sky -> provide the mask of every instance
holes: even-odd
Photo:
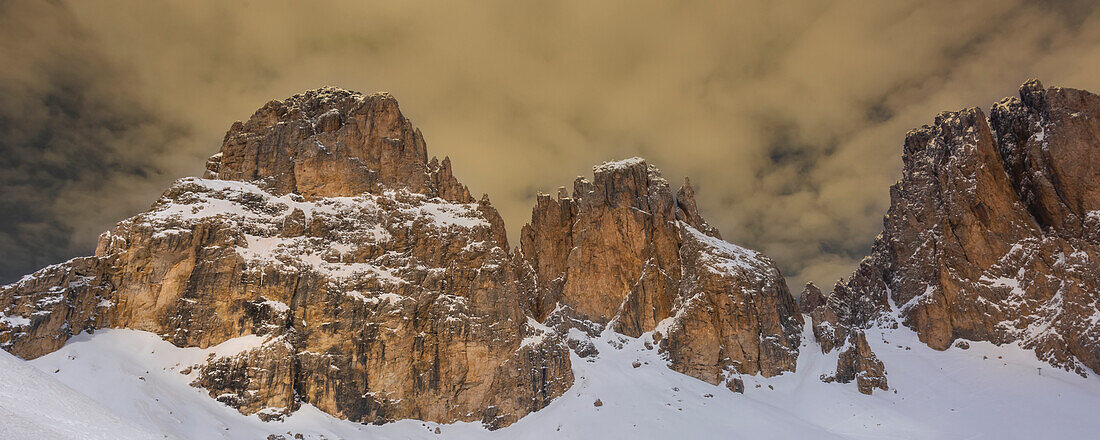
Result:
[[[906,131],[931,122],[938,112],[991,105],[1034,76],[1048,85],[1100,91],[1100,6],[1088,1],[648,1],[482,1],[474,2],[274,1],[0,0],[0,181],[0,281],[7,282],[40,267],[92,252],[98,235],[119,220],[143,211],[177,178],[200,175],[207,156],[218,151],[226,130],[270,100],[327,85],[365,92],[389,91],[426,137],[429,154],[452,158],[456,176],[476,194],[488,193],[504,217],[514,243],[538,192],[552,192],[603,161],[642,155],[676,185],[690,175],[702,213],[729,241],[765,252],[777,262],[795,293],[807,279],[826,287],[852,271],[881,229],[891,186],[900,176],[902,144]]]

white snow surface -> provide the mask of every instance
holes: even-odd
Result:
[[[70,440],[161,439],[174,437],[162,435],[158,427],[143,427],[114,413],[101,404],[58,381],[49,374],[0,349],[0,438],[15,440]]]
[[[633,157],[616,161],[609,161],[593,167],[593,173],[601,173],[618,170],[625,169],[645,162],[645,159],[638,157]]]
[[[412,217],[423,218],[440,227],[453,227],[470,228],[489,225],[480,215],[476,203],[466,204],[452,203],[403,190],[399,191],[391,190],[381,195],[366,193],[353,197],[330,197],[312,201],[306,201],[294,194],[278,196],[272,195],[252,183],[211,179],[185,178],[176,182],[174,186],[187,190],[180,200],[161,199],[150,211],[139,216],[143,220],[154,222],[189,221],[217,216],[237,221],[264,223],[276,217],[286,216],[296,209],[302,210],[308,222],[314,215],[343,216],[355,211],[380,212],[379,199],[384,198],[396,204],[398,209]],[[184,230],[169,228],[159,232],[166,235]],[[386,230],[375,231],[381,235],[377,240],[385,240]]]
[[[767,267],[761,260],[762,255],[757,252],[705,234],[686,223],[679,222],[680,227],[706,246],[707,250],[703,258],[709,269],[719,274],[726,273],[734,274],[744,272],[764,271]]]
[[[180,439],[263,439],[272,434],[302,433],[306,439],[656,439],[660,438],[787,439],[1093,438],[1100,425],[1094,409],[1100,407],[1100,381],[1053,369],[1023,348],[971,341],[969,351],[954,347],[941,353],[924,346],[909,329],[867,331],[869,342],[887,367],[891,391],[865,396],[858,393],[854,384],[825,384],[818,377],[834,371],[837,353],[822,355],[807,326],[796,372],[772,378],[745,375],[746,394],[738,394],[669,370],[655,349],[645,349],[646,335],[636,339],[608,332],[593,340],[600,353],[593,363],[573,355],[575,385],[547,407],[504,429],[490,432],[477,423],[438,424],[407,419],[378,427],[339,420],[307,405],[282,422],[263,422],[256,416],[244,416],[210,398],[205,391],[188,386],[189,378],[178,371],[205,358],[211,352],[235,351],[270,342],[253,337],[239,338],[210,349],[178,348],[149,333],[130,330],[105,330],[77,336],[58,351],[26,363],[4,354],[0,384],[0,438],[70,438],[52,432],[79,428],[79,438],[99,438],[96,433],[109,432],[112,438],[148,438],[149,431]],[[60,383],[85,394],[78,396]]]
[[[5,324],[10,327],[25,327],[31,325],[31,320],[28,318],[20,316],[7,316],[0,312],[0,323]]]

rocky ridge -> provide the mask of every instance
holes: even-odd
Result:
[[[802,320],[775,264],[761,254],[723,242],[698,212],[689,181],[675,195],[657,169],[636,158],[596,166],[594,182],[578,179],[572,196],[539,197],[520,249],[510,250],[502,220],[486,196],[476,202],[452,174],[449,160],[428,159],[423,137],[387,94],[366,95],[325,87],[264,105],[247,121],[233,124],[203,177],[178,180],[148,211],[123,221],[101,236],[94,255],[48,267],[0,289],[0,347],[29,359],[58,350],[72,335],[107,327],[149,331],[180,347],[216,348],[204,363],[179,368],[211,397],[246,414],[278,420],[305,403],[350,421],[377,423],[409,418],[440,422],[479,421],[491,429],[505,426],[543,407],[573,384],[570,349],[582,356],[597,356],[589,339],[609,329],[654,343],[674,369],[716,384],[742,374],[774,375],[795,369]]]
[[[876,240],[871,252],[847,282],[838,282],[825,301],[811,312],[815,336],[827,352],[854,338],[865,338],[862,329],[876,325],[895,326],[900,322],[916,331],[923,343],[942,351],[958,340],[988,341],[998,344],[1019,343],[1053,365],[1083,375],[1100,371],[1100,126],[1100,96],[1069,88],[1045,88],[1034,79],[1021,86],[1019,98],[1007,98],[992,106],[988,116],[978,108],[939,114],[933,124],[908,132],[905,143],[903,178],[891,188],[891,205],[884,219],[884,231]]]
[[[572,360],[601,356],[593,341],[635,340],[659,354],[673,370],[744,393],[743,375],[773,376],[795,370],[805,312],[822,353],[836,353],[837,368],[820,379],[855,384],[862,393],[888,389],[885,364],[870,350],[868,328],[910,326],[928,346],[943,350],[960,339],[1022,344],[1056,366],[1085,375],[1100,368],[1100,164],[1096,164],[1100,98],[1086,92],[1028,83],[1021,88],[1021,98],[1001,100],[986,116],[979,108],[941,114],[934,123],[906,135],[903,179],[891,188],[892,204],[870,254],[847,281],[840,282],[826,295],[809,283],[796,303],[775,264],[763,254],[728,243],[700,215],[689,180],[675,192],[656,167],[639,158],[604,163],[554,196],[539,194],[518,246],[510,249],[503,221],[486,196],[479,201],[454,177],[449,160],[428,159],[424,139],[389,96],[323,88],[266,104],[247,121],[233,124],[202,178],[180,179],[146,212],[123,221],[101,236],[95,254],[45,268],[0,289],[0,347],[27,359],[57,351],[72,335],[111,327],[150,331],[180,347],[216,348],[205,362],[179,368],[214,398],[245,413],[278,420],[305,403],[342,418],[371,424],[409,418],[440,422],[479,421],[489,428],[503,427],[549,404],[574,384]]]

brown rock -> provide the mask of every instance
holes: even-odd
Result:
[[[536,291],[533,295],[540,316],[550,312],[554,304],[566,305],[581,318],[603,325],[614,321],[616,330],[631,336],[639,336],[669,314],[679,278],[678,235],[675,218],[676,203],[666,181],[640,157],[594,167],[595,183],[582,178],[576,180],[572,197],[552,199],[547,195],[540,195],[532,216],[532,222],[524,228],[522,238],[522,258],[532,269]]]
[[[884,366],[871,350],[862,331],[857,331],[850,335],[848,347],[839,354],[835,379],[841,383],[849,383],[855,379],[859,391],[863,394],[870,395],[875,388],[887,391],[888,387]]]
[[[910,132],[906,137],[903,178],[891,188],[891,207],[884,220],[884,231],[849,282],[835,288],[827,303],[842,324],[858,327],[890,321],[887,311],[895,304],[904,323],[917,331],[922,341],[938,350],[946,349],[958,338],[1003,344],[1018,341],[1052,364],[1082,374],[1100,370],[1100,324],[1094,318],[1100,298],[1100,162],[1100,97],[1077,89],[1045,88],[1034,80],[1022,85],[1019,98],[1004,99],[993,107],[988,120],[978,108],[938,115],[934,124]]]
[[[0,348],[27,359],[38,357],[58,349],[72,336],[87,330],[91,331],[107,324],[117,303],[109,277],[105,272],[109,263],[93,257],[86,257],[47,267],[23,278],[15,283],[0,288]]]
[[[709,225],[699,214],[695,198],[695,192],[692,186],[689,178],[685,177],[684,182],[676,196],[677,207],[676,214],[676,218],[681,221],[708,235],[712,236],[716,238],[721,238],[719,231],[715,228]]]
[[[816,340],[819,344],[823,353],[828,353],[835,349],[840,347],[848,339],[848,335],[851,329],[849,324],[842,323],[836,312],[837,307],[826,304],[818,307],[811,312],[811,316],[812,330]],[[842,286],[838,281],[837,285]]]
[[[802,320],[795,301],[787,289],[782,276],[772,261],[762,254],[727,243],[685,225],[680,252],[683,272],[679,287],[679,294],[669,319],[665,320],[657,331],[662,333],[661,348],[668,358],[670,368],[714,384],[733,374],[761,374],[769,376],[795,370],[801,336]]]
[[[470,192],[453,177],[449,158],[428,162],[424,139],[419,131],[402,115],[394,98],[384,93],[368,95],[327,87],[296,95],[283,101],[272,101],[256,112],[248,121],[235,123],[226,134],[221,151],[210,158],[207,164],[207,178],[256,182],[265,190],[277,195],[296,193],[308,198],[321,197],[354,196],[362,193],[401,188],[461,203],[472,203]]]
[[[825,297],[817,286],[812,282],[807,282],[799,297],[799,308],[802,313],[809,314],[818,307],[825,304]]]
[[[284,336],[272,340],[260,347],[233,356],[214,359],[200,367],[199,376],[192,385],[207,389],[211,397],[246,414],[258,413],[261,418],[266,420],[279,420],[298,408],[299,403],[295,398],[294,380],[297,367],[293,361],[294,347],[287,343]],[[276,412],[262,411],[267,408],[279,408]]]
[[[529,289],[532,306],[539,318],[587,328],[611,325],[617,331],[634,337],[655,330],[653,338],[668,356],[671,368],[715,384],[734,373],[773,375],[794,370],[802,319],[779,271],[769,259],[757,253],[719,240],[717,231],[700,217],[689,181],[675,197],[658,170],[638,157],[594,167],[594,181],[577,178],[571,198],[560,189],[557,197],[539,194],[530,223],[523,228],[518,272],[530,279],[520,282]],[[556,317],[554,310],[569,317]]]
[[[745,390],[743,380],[739,378],[730,378],[726,384],[727,388],[736,393],[744,394]]]

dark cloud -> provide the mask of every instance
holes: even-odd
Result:
[[[226,127],[269,100],[323,85],[393,92],[426,136],[431,153],[451,156],[458,176],[476,192],[490,193],[514,235],[528,218],[535,190],[552,191],[601,161],[631,155],[645,155],[675,183],[688,174],[699,187],[700,209],[732,241],[763,250],[777,260],[792,284],[811,278],[825,284],[850,272],[880,229],[890,184],[898,178],[903,133],[931,120],[937,112],[991,104],[1032,76],[1054,85],[1100,90],[1100,17],[1093,2],[1000,0],[948,1],[663,2],[654,0],[522,2],[491,0],[470,5],[445,2],[263,2],[82,0],[65,3],[5,3],[1,47],[28,55],[0,67],[6,86],[0,127],[13,135],[2,146],[20,161],[3,183],[9,214],[2,225],[4,256],[24,268],[62,258],[86,247],[108,223],[143,208],[171,178],[199,172],[204,156],[216,151]],[[48,96],[67,96],[58,119],[30,117],[21,108],[47,108]]]
[[[129,203],[145,183],[164,184],[166,170],[156,159],[169,155],[162,151],[183,134],[182,128],[158,119],[140,103],[125,93],[126,72],[108,63],[68,11],[54,3],[0,2],[0,48],[6,61],[0,68],[0,170],[0,272],[0,280],[9,280],[42,266],[92,251],[95,235],[88,232],[104,228],[137,208]],[[138,182],[137,186],[119,185],[124,182]]]

